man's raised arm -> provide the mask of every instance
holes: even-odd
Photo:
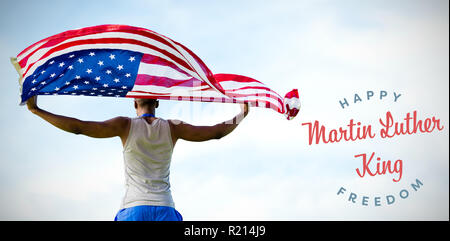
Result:
[[[37,98],[38,97],[34,96],[27,101],[27,106],[30,111],[48,122],[54,126],[65,131],[76,134],[81,134],[92,137],[97,138],[105,138],[118,136],[121,137],[122,141],[126,140],[126,136],[128,132],[130,123],[129,118],[123,117],[118,117],[102,122],[87,121],[83,121],[78,119],[54,114],[44,110],[40,109],[37,105]]]
[[[205,141],[213,139],[219,139],[227,135],[233,131],[239,124],[242,119],[248,114],[249,110],[248,104],[241,104],[241,112],[236,116],[232,119],[212,126],[194,126],[183,122],[177,121],[169,121],[171,127],[172,139],[174,144],[177,139],[183,139],[189,141],[193,141],[198,142]]]

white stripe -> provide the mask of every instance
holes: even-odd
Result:
[[[268,97],[260,96],[250,96],[246,97],[242,97],[234,98],[235,99],[242,102],[245,101],[250,101],[254,102],[267,101],[271,104],[270,105],[274,106],[280,109],[282,109],[282,105],[272,98]]]
[[[135,85],[131,91],[140,91],[157,93],[164,94],[169,94],[172,96],[192,96],[215,97],[220,98],[224,97],[221,93],[214,90],[204,90],[210,88],[207,86],[199,86],[195,87],[177,86],[167,87],[151,85]],[[267,100],[273,103],[278,103],[275,105],[279,106],[283,101],[279,95],[272,91],[263,90],[257,89],[247,89],[243,90],[231,91],[225,93],[231,97],[234,94],[251,94],[252,96],[237,97],[233,97],[233,99],[243,99],[241,100],[254,99]],[[269,96],[266,95],[269,94]]]
[[[19,62],[29,54],[44,44],[48,42],[46,41],[44,41],[40,43],[31,48],[27,51],[17,56],[17,61]]]
[[[138,74],[144,74],[154,76],[165,77],[177,80],[187,80],[193,78],[190,76],[188,76],[170,67],[161,65],[153,64],[141,63],[138,72]]]
[[[268,88],[267,86],[261,83],[255,82],[241,82],[230,80],[226,80],[228,81],[220,81],[221,86],[226,90],[241,89],[239,88],[250,87],[263,87]]]
[[[192,93],[179,91],[180,92],[170,94],[165,96],[172,98],[174,100],[178,100],[178,96],[184,96],[183,100],[189,100],[191,96],[195,98],[214,98],[213,102],[217,102],[222,103],[226,102],[230,103],[234,102],[232,98],[220,96],[218,92],[214,91],[204,91]],[[243,103],[246,101],[253,102],[260,102],[265,101],[269,102],[272,109],[283,109],[282,105],[273,99],[268,97],[262,97],[250,96],[248,97],[244,97],[234,98],[235,101],[239,103]],[[141,93],[131,91],[126,94],[127,97],[144,96],[154,96],[165,95],[161,94]],[[264,107],[265,102],[260,104]],[[221,101],[224,99],[226,101]]]
[[[207,91],[198,91],[194,92],[178,90],[173,92],[170,94],[161,93],[157,92],[148,93],[148,92],[143,93],[132,90],[126,94],[135,96],[137,95],[150,96],[154,96],[161,95],[169,97],[177,98],[180,96],[187,97],[191,97],[213,98],[222,99],[220,98],[231,99],[228,97],[224,96],[217,92],[213,90]]]
[[[54,48],[64,44],[79,40],[93,39],[112,38],[117,38],[132,39],[141,41],[167,51],[172,54],[183,60],[186,60],[183,55],[182,55],[173,48],[150,38],[141,35],[128,33],[116,32],[104,32],[106,33],[101,33],[85,35],[68,39],[58,44],[53,46],[40,49],[31,55],[28,59],[26,65],[23,69],[27,69],[30,64],[35,62],[49,51]],[[43,43],[38,46],[40,46],[45,43]],[[24,58],[27,55],[23,55]],[[32,48],[35,49],[37,48]]]
[[[150,92],[157,93],[162,95],[177,96],[207,97],[221,98],[224,97],[228,99],[234,99],[243,101],[246,100],[254,100],[252,101],[260,100],[265,100],[270,102],[277,106],[282,106],[278,101],[279,99],[282,103],[282,100],[273,95],[271,96],[260,95],[256,96],[252,95],[253,96],[235,97],[231,98],[227,96],[222,95],[221,93],[214,90],[202,90],[201,88],[183,87],[172,87],[168,88],[164,87],[149,85],[151,86],[143,85],[135,85],[131,91],[131,92],[136,91]]]
[[[228,91],[224,92],[228,95],[239,94],[250,94],[254,95],[263,96],[269,95],[271,97],[275,99],[280,99],[281,102],[282,100],[279,95],[272,91],[263,90],[259,89],[243,89],[245,90]]]
[[[195,78],[200,79],[197,73],[187,69],[183,66],[173,61],[168,57],[162,54],[161,53],[145,47],[131,44],[92,44],[87,45],[79,45],[72,47],[64,49],[65,50],[55,52],[43,59],[35,63],[25,74],[24,79],[31,75],[36,69],[38,67],[43,64],[50,59],[64,54],[72,52],[81,50],[94,49],[120,49],[134,51],[152,55],[160,57],[176,65],[181,69]]]
[[[190,65],[193,69],[197,71],[202,78],[199,79],[205,80],[209,85],[210,83],[202,69],[197,62],[193,56],[192,56],[179,45],[169,38],[165,36],[159,34],[157,35],[164,39],[168,42],[172,44],[185,58],[184,58]]]
[[[193,56],[192,56],[180,46],[172,41],[170,40],[169,40],[178,50],[179,51],[184,55],[186,59],[190,64],[193,69],[200,75],[202,80],[203,80],[207,83],[213,88],[218,91],[211,83],[208,79],[205,73],[197,62]]]
[[[200,91],[204,92],[210,87],[208,86],[198,86],[194,87],[180,86],[176,86],[168,87],[152,85],[134,85],[132,90],[130,91],[139,91],[152,92],[164,94],[171,94],[176,93],[177,95],[181,95],[185,93],[192,93]]]
[[[205,72],[202,69],[193,56],[192,56],[179,45],[169,38],[163,35],[155,33],[156,34],[170,43],[184,56],[186,61],[202,78],[198,78],[202,80],[203,80],[207,83],[213,88],[215,89],[215,88],[210,82],[206,76]]]

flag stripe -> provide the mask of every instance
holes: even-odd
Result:
[[[184,80],[179,80],[173,79],[166,77],[160,76],[156,76],[141,74],[139,74],[136,79],[135,84],[136,85],[151,85],[165,87],[181,86],[186,87],[196,87],[200,86],[209,87],[206,83],[199,80],[193,78]]]
[[[178,66],[167,60],[158,56],[153,55],[149,54],[144,54],[141,60],[142,63],[151,64],[156,64],[165,66],[170,67],[175,70],[185,75],[189,75],[190,74],[186,72],[180,68]]]
[[[141,41],[131,39],[113,38],[105,38],[101,39],[94,39],[78,40],[71,42],[59,45],[55,47],[48,51],[39,58],[39,60],[43,59],[53,53],[71,47],[91,44],[129,44],[133,45],[140,46],[156,51],[168,57],[173,61],[187,69],[193,71],[193,70],[189,64],[165,50],[159,48],[155,46],[145,43]],[[27,70],[34,64],[35,63],[31,63]]]
[[[166,88],[157,86],[137,86],[135,85],[132,91],[128,92],[127,96],[134,96],[134,93],[138,93],[141,94],[145,93],[153,95],[167,95],[171,96],[175,99],[181,96],[193,96],[209,98],[212,97],[214,102],[223,102],[221,98],[225,97],[210,88],[203,89],[199,88],[187,87],[174,86]],[[235,99],[240,101],[251,100],[255,101],[258,100],[264,100],[271,103],[275,107],[277,111],[282,108],[283,104],[282,100],[272,93],[258,91],[256,90],[252,93],[237,93],[236,91],[230,92],[225,91],[227,99],[231,100]],[[190,98],[184,98],[188,100]]]
[[[270,100],[268,100],[261,98],[232,99],[226,98],[215,97],[203,96],[192,96],[188,95],[182,96],[176,96],[155,94],[144,92],[137,91],[133,92],[129,92],[126,97],[131,98],[148,98],[150,97],[156,99],[174,100],[181,101],[196,101],[207,102],[230,103],[249,103],[250,106],[259,107],[263,106],[264,107],[273,109],[276,111],[281,113],[284,109]]]
[[[182,80],[186,80],[192,78],[191,76],[187,75],[176,70],[168,66],[156,64],[152,64],[142,63],[141,61],[141,63],[138,74],[146,74],[156,76],[165,76],[172,79]]]
[[[100,33],[100,34],[109,32],[111,33],[115,32],[116,33],[130,33],[143,36],[152,39],[161,43],[167,45],[171,48],[175,49],[172,43],[168,42],[166,37],[155,32],[147,29],[140,28],[122,25],[99,25],[101,26],[96,26],[84,28],[83,29],[71,30],[58,34],[52,36],[42,40],[32,45],[21,52],[18,56],[18,61],[19,61],[30,52],[29,50],[39,45],[46,44],[50,47],[53,45],[48,43],[52,43],[55,44],[59,41],[64,41],[75,38],[80,37],[89,36]]]
[[[127,50],[144,53],[145,54],[157,56],[166,60],[170,62],[170,59],[162,54],[156,51],[140,46],[128,44],[98,44],[94,45],[86,45],[74,46],[51,54],[45,58],[43,58],[35,63],[24,75],[24,79],[32,74],[38,67],[46,62],[52,58],[60,55],[69,53],[82,50],[86,50],[93,49],[91,50],[100,49],[122,49]],[[189,74],[196,78],[201,79],[196,72],[186,69],[182,66],[180,66],[175,61],[171,63],[175,65]]]
[[[23,59],[18,58],[19,64],[20,62],[21,67],[27,67],[27,62],[33,62],[37,60],[48,51],[57,46],[71,42],[79,40],[95,39],[117,37],[115,38],[134,39],[139,40],[155,46],[161,49],[163,49],[173,54],[179,58],[184,60],[184,57],[175,49],[162,43],[150,38],[144,37],[140,35],[136,34],[122,33],[113,33],[110,32],[106,33],[98,33],[90,35],[83,36],[65,39],[58,39],[54,41],[50,41],[46,43],[38,49],[35,50]]]

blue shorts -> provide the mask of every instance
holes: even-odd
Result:
[[[141,206],[136,206],[128,208],[122,209],[118,212],[115,218],[115,221],[183,221],[182,215],[173,207],[161,206],[152,206],[145,205]]]

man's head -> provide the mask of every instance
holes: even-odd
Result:
[[[135,98],[134,101],[134,106],[136,110],[137,115],[141,115],[144,113],[152,113],[154,114],[156,107],[157,109],[159,105],[159,101],[155,99],[147,99]]]

